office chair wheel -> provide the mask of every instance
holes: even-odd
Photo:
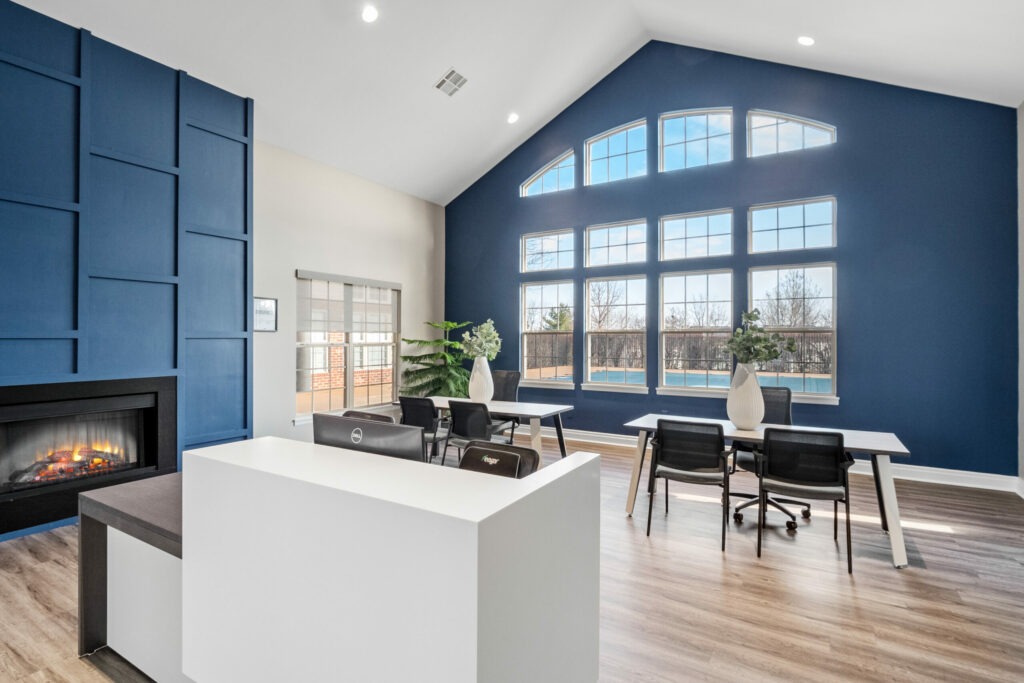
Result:
[[[804,509],[802,512],[802,517],[805,519],[810,519],[811,515],[811,513],[810,509]]]
[[[733,516],[734,521],[738,524],[742,523],[743,519],[743,514],[738,512],[735,512]]]
[[[794,521],[790,520],[786,522],[786,526],[787,530],[792,531],[796,531],[798,527],[797,523]]]

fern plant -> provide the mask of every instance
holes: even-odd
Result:
[[[416,396],[432,396],[467,397],[468,391],[469,371],[463,367],[463,361],[466,357],[463,351],[461,342],[450,338],[452,331],[468,326],[470,322],[439,321],[425,323],[442,332],[442,338],[426,340],[402,338],[403,342],[415,346],[420,353],[401,356],[401,360],[409,366],[402,372],[402,394]]]
[[[742,312],[742,326],[735,331],[726,343],[726,347],[734,354],[739,363],[769,362],[779,358],[783,350],[790,352],[796,352],[795,339],[791,337],[787,338],[780,334],[766,332],[759,322],[761,316],[759,309],[755,308],[748,312]]]

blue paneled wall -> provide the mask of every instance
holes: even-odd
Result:
[[[11,385],[164,375],[178,376],[179,448],[252,436],[252,381],[251,307],[252,277],[252,102],[5,0],[0,0],[0,385]]]
[[[734,323],[748,306],[746,286],[748,268],[821,260],[837,264],[837,386],[840,405],[794,405],[794,421],[804,424],[895,431],[911,449],[913,464],[1004,474],[1017,472],[1017,206],[1016,115],[1014,109],[652,41],[559,115],[446,207],[446,319],[480,321],[492,317],[505,341],[494,368],[519,368],[520,283],[568,279],[576,282],[575,387],[572,391],[522,389],[523,399],[574,403],[567,428],[624,433],[621,424],[646,412],[660,412],[725,418],[725,399],[657,396],[658,374],[658,279],[661,273],[718,268],[732,269]],[[583,391],[583,284],[588,276],[640,274],[648,277],[648,393],[644,395]],[[838,198],[837,246],[796,257],[790,252],[747,254],[746,217],[750,205],[827,195]],[[658,115],[667,111],[711,107],[733,108],[733,161],[710,166],[658,174]],[[733,256],[658,263],[657,230],[659,216],[719,208],[734,210]],[[641,117],[647,119],[647,176],[594,186],[583,185],[583,140]],[[782,112],[834,124],[839,131],[836,145],[758,158],[746,157],[745,113],[753,108]],[[647,263],[603,268],[584,268],[583,231],[588,225],[646,217],[649,249]],[[520,235],[556,228],[576,230],[575,269],[523,274],[519,273]],[[571,146],[576,152],[576,189],[520,199],[520,183]]]

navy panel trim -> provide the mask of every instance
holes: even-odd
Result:
[[[81,210],[81,204],[78,202],[73,202],[11,192],[0,189],[0,201],[4,201],[14,203],[45,208],[54,209],[77,213]]]
[[[186,125],[195,129],[244,144],[250,143],[250,138],[210,124],[189,118],[186,121]]]
[[[246,242],[250,241],[251,229],[251,210],[248,210],[249,215],[246,220],[246,227],[247,233],[230,232],[215,228],[190,223],[182,222],[180,224],[183,228],[184,232],[226,239]]]
[[[242,429],[230,430],[193,435],[188,437],[184,445],[186,449],[189,447],[237,438],[251,438],[251,428],[247,429]]]
[[[88,273],[88,277],[94,279],[115,280],[175,285],[179,284],[179,278],[176,276],[161,276],[143,272],[133,271],[100,271],[94,270]]]
[[[190,331],[186,333],[185,338],[189,340],[196,339],[248,339],[250,334],[246,331],[233,332],[200,330],[198,331]]]
[[[92,37],[89,31],[82,28],[79,32],[79,65],[82,78],[79,93],[79,141],[78,164],[78,199],[81,207],[87,207],[90,165],[90,158],[87,152],[90,146],[91,116],[91,84],[89,80],[92,74]],[[77,230],[78,280],[75,316],[75,326],[81,336],[75,348],[75,371],[79,373],[88,372],[87,361],[90,341],[88,335],[88,321],[85,313],[89,295],[89,279],[87,274],[89,259],[89,221],[88,211],[79,212]]]
[[[40,75],[72,85],[77,86],[81,86],[83,79],[37,63],[0,51],[0,61],[36,74]],[[82,30],[83,36],[90,35],[88,31]],[[86,73],[84,62],[82,65],[82,74]]]
[[[246,247],[246,261],[247,279],[245,291],[245,300],[246,318],[245,329],[247,334],[246,355],[246,408],[245,417],[247,428],[246,438],[253,438],[253,423],[254,407],[253,388],[254,366],[254,350],[252,341],[253,331],[254,304],[253,300],[254,288],[254,246],[253,242],[254,166],[253,132],[254,126],[254,101],[250,98],[246,99],[246,132],[249,139],[246,152],[246,215],[245,232],[250,239]]]
[[[106,148],[93,145],[89,150],[91,155],[100,157],[143,168],[177,176],[180,174],[179,168],[156,161]]]
[[[0,330],[0,340],[29,340],[38,339],[42,340],[55,339],[78,339],[81,332],[72,330],[48,333],[46,332],[35,332],[29,331],[23,332],[8,330]]]

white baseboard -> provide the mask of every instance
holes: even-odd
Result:
[[[1015,476],[992,474],[905,464],[893,461],[891,468],[895,479],[933,483],[997,491],[1015,492],[1024,499],[1024,478]],[[635,448],[637,443],[635,436],[571,429],[563,429],[564,437],[569,440],[624,447]],[[871,469],[868,461],[858,461],[851,468],[851,473],[871,475]],[[556,438],[554,427],[541,427],[542,438]]]

